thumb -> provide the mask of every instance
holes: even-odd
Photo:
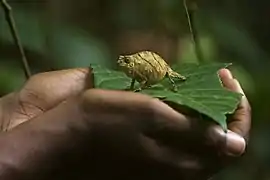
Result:
[[[237,134],[232,131],[228,130],[227,133],[219,126],[217,125],[213,125],[211,126],[210,126],[207,132],[207,137],[210,141],[210,142],[224,153],[229,156],[239,156],[243,154],[245,150],[246,144],[244,138]]]

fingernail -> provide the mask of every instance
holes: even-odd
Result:
[[[237,134],[229,130],[228,131],[226,135],[226,140],[227,140],[226,144],[226,148],[225,152],[227,155],[234,156],[238,156],[242,155],[245,151],[246,146],[246,142],[245,142],[244,138],[243,138]]]

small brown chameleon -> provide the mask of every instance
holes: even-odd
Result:
[[[150,51],[142,51],[137,53],[129,55],[120,55],[118,60],[117,63],[120,68],[128,77],[132,78],[130,89],[133,90],[134,88],[135,81],[138,81],[140,83],[140,87],[137,91],[155,84],[162,80],[163,78],[168,77],[174,88],[176,87],[174,82],[172,78],[178,78],[182,80],[186,80],[186,77],[181,75],[178,73],[172,70],[162,57],[155,53]]]

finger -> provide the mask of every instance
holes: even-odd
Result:
[[[192,125],[192,123],[188,117],[181,114],[176,111],[166,104],[157,99],[152,98],[149,96],[137,93],[120,91],[114,91],[104,90],[92,89],[85,92],[82,104],[84,104],[85,108],[91,107],[92,108],[85,111],[95,111],[97,112],[106,110],[106,112],[129,114],[137,116],[139,121],[141,117],[143,120],[148,119],[144,122],[140,122],[141,126],[145,126],[146,131],[150,129],[163,130],[174,130],[175,132],[186,131],[190,129]],[[146,118],[142,118],[143,115]]]
[[[10,116],[10,110],[11,108],[13,112],[14,106],[16,106],[17,99],[16,97],[16,93],[13,92],[0,98],[0,128],[0,132],[4,130],[7,126],[9,124]]]
[[[150,160],[149,159],[150,163],[152,159],[152,165],[145,168],[149,169],[150,171],[149,167],[155,166],[155,174],[158,175],[159,179],[167,179],[165,178],[174,179],[194,179],[194,178],[199,175],[193,172],[198,172],[203,170],[204,167],[202,162],[195,156],[190,155],[190,152],[187,152],[167,146],[162,145],[155,140],[151,138],[145,137],[144,136],[140,138],[142,146],[144,146],[146,151],[147,156]],[[162,173],[158,174],[158,169],[159,169],[162,168],[163,173],[166,177],[161,177]],[[193,178],[192,178],[192,174],[194,176]],[[187,176],[188,174],[188,177],[184,177]]]
[[[88,68],[79,68],[75,69],[72,69],[56,71],[42,73],[32,76],[23,88],[20,93],[20,99],[31,104],[39,106],[42,109],[48,109],[52,107],[56,104],[71,96],[76,95],[89,88],[92,87],[91,75]]]
[[[229,129],[245,138],[247,138],[248,135],[250,130],[251,124],[251,108],[247,98],[244,93],[241,87],[239,82],[236,80],[234,80],[234,82],[235,88],[239,91],[237,92],[242,92],[243,95],[237,109],[234,114],[231,121],[228,126]]]
[[[208,128],[206,135],[209,142],[223,153],[230,156],[238,156],[242,155],[245,151],[246,145],[246,143],[243,137],[242,137],[238,134],[230,130],[226,131],[228,132],[226,134],[223,129],[219,126],[217,125],[213,125]]]
[[[229,129],[243,137],[246,137],[248,134],[250,129],[251,123],[251,108],[247,98],[244,93],[242,88],[238,80],[234,79],[233,78],[229,70],[225,69],[224,69],[220,71],[220,76],[223,82],[224,86],[231,90],[242,94],[243,95],[239,104],[238,105],[237,109],[234,114],[231,121],[228,126]]]
[[[250,114],[249,110],[250,108],[247,100],[241,87],[239,83],[236,79],[233,79],[233,77],[229,70],[225,69],[221,69],[219,73],[224,86],[230,90],[244,94],[241,100],[235,113],[234,113],[232,121],[228,125],[228,133],[226,133],[222,130],[220,126],[214,125],[210,126],[208,130],[207,135],[211,142],[221,150],[228,155],[233,156],[240,156],[245,152],[246,144],[244,137],[247,136],[250,128]]]
[[[231,81],[233,78],[232,74],[231,73],[228,69],[221,69],[219,72],[219,76],[224,86],[229,89],[235,91],[234,86],[231,85]]]
[[[189,118],[177,112],[166,104],[158,100],[142,94],[129,92],[113,91],[92,89],[85,92],[82,104],[85,112],[91,113],[95,118],[99,119],[99,123],[101,123],[102,116],[98,115],[99,114],[106,116],[104,112],[111,114],[126,114],[127,119],[123,124],[131,124],[132,128],[128,128],[128,125],[125,128],[131,132],[134,127],[141,134],[138,138],[142,147],[144,154],[147,154],[147,157],[155,161],[156,166],[170,167],[172,171],[177,172],[181,169],[187,170],[198,170],[202,168],[201,164],[195,158],[188,156],[184,156],[185,152],[180,153],[177,148],[173,149],[171,144],[176,144],[183,149],[188,145],[183,143],[183,141],[188,142],[190,137],[191,136],[186,135],[194,130],[192,122]],[[114,123],[113,117],[109,122],[102,122],[108,124],[111,129],[106,131],[107,134],[112,129],[113,124],[118,123],[119,119]],[[129,147],[134,146],[135,142],[128,146],[129,142],[123,143]],[[137,149],[136,154],[140,154],[139,148]],[[115,136],[116,132],[109,136]],[[99,113],[94,116],[93,112]],[[183,174],[184,172],[178,173]]]
[[[6,129],[10,129],[23,122],[36,116],[45,111],[54,107],[63,101],[68,97],[77,95],[87,89],[92,87],[91,72],[86,68],[78,68],[76,69],[72,69],[56,71],[42,73],[32,76],[28,82],[24,86],[21,91],[17,94],[16,98],[17,102],[12,108],[9,107],[9,113],[11,114],[5,128]]]

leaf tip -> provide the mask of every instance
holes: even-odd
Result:
[[[233,65],[233,63],[231,62],[229,63],[225,63],[225,68],[227,68]]]
[[[221,126],[224,132],[227,133],[228,131],[227,127],[227,123],[222,123]]]
[[[91,64],[88,66],[88,68],[92,73],[93,69],[93,68]]]

